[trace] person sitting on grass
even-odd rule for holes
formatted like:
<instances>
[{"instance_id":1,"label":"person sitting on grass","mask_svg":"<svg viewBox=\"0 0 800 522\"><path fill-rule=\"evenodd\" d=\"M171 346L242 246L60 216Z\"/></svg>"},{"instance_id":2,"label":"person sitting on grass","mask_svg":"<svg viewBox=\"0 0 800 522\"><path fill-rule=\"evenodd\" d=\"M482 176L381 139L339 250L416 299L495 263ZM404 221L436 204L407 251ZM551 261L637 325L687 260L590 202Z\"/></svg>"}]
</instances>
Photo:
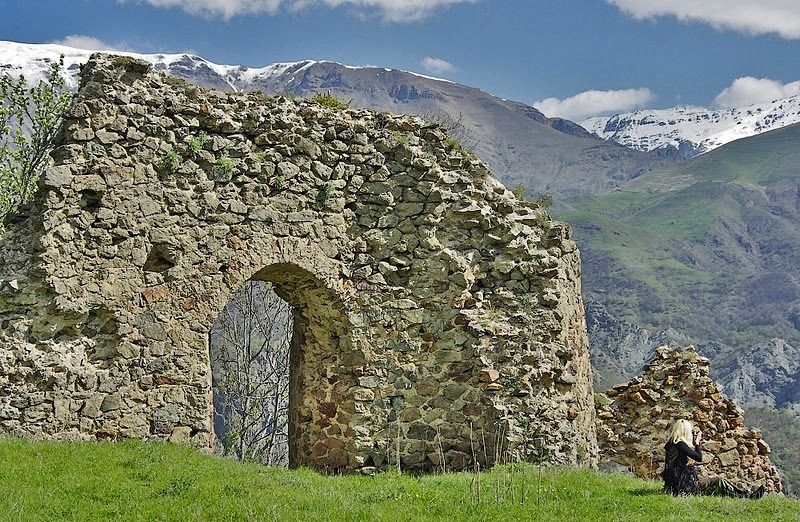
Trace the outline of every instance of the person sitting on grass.
<instances>
[{"instance_id":1,"label":"person sitting on grass","mask_svg":"<svg viewBox=\"0 0 800 522\"><path fill-rule=\"evenodd\" d=\"M719 476L698 478L696 467L689 463L689 459L698 462L702 462L702 432L698 429L694 430L690 421L684 419L680 419L675 422L665 446L665 466L662 476L664 483L664 492L674 495L706 495L745 498L762 498L765 492L764 484L753 488L739 487Z\"/></svg>"}]
</instances>

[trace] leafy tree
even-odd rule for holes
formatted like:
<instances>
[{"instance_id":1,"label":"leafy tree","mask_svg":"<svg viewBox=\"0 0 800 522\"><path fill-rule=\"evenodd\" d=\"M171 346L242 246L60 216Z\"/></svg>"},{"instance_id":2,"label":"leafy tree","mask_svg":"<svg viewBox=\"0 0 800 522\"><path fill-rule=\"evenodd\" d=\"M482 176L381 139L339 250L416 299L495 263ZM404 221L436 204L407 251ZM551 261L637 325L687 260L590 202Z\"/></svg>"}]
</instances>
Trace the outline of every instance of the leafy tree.
<instances>
[{"instance_id":1,"label":"leafy tree","mask_svg":"<svg viewBox=\"0 0 800 522\"><path fill-rule=\"evenodd\" d=\"M68 92L62 75L63 55L58 63L52 63L48 76L29 88L23 75L15 80L7 75L0 75L0 220L17 210L21 204L31 201L35 192L39 175L53 162L49 155L63 119L63 115L72 100L72 93Z\"/></svg>"}]
</instances>

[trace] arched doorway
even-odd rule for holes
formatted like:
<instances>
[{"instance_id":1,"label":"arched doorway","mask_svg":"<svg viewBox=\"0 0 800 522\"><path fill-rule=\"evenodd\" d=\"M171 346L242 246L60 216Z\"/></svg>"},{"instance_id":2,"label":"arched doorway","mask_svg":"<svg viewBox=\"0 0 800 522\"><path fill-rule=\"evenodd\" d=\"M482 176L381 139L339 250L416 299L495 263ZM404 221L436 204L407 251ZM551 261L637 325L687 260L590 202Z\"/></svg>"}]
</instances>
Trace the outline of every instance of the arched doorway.
<instances>
[{"instance_id":1,"label":"arched doorway","mask_svg":"<svg viewBox=\"0 0 800 522\"><path fill-rule=\"evenodd\" d=\"M218 316L209 333L209 346L213 383L214 427L217 449L227 456L279 466L310 466L333 473L350 465L347 439L349 416L355 412L347 393L353 382L350 369L342 364L342 345L347 342L348 329L339 298L308 271L292 264L280 263L265 268L252 276L233 296Z\"/></svg>"},{"instance_id":2,"label":"arched doorway","mask_svg":"<svg viewBox=\"0 0 800 522\"><path fill-rule=\"evenodd\" d=\"M290 352L293 317L291 306L275 294L272 284L266 281L250 280L236 293L218 316L209 334L213 395L213 428L216 435L215 451L223 455L272 466L288 466L288 428Z\"/></svg>"}]
</instances>

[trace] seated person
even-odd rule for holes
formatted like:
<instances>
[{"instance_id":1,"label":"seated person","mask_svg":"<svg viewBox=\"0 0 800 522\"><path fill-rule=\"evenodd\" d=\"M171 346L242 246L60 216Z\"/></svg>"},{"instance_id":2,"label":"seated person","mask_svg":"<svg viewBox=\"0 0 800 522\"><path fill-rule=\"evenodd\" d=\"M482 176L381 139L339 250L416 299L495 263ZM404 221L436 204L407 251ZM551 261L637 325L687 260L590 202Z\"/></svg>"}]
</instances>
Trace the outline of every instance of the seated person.
<instances>
[{"instance_id":1,"label":"seated person","mask_svg":"<svg viewBox=\"0 0 800 522\"><path fill-rule=\"evenodd\" d=\"M702 432L698 429L693 432L693 425L687 420L681 419L675 422L668 440L665 446L665 466L662 476L664 480L664 491L673 495L692 494L735 497L742 498L762 498L766 488L762 485L756 488L742 488L721 477L707 477L699 478L695 466L688 463L690 459L697 462L702 462Z\"/></svg>"}]
</instances>

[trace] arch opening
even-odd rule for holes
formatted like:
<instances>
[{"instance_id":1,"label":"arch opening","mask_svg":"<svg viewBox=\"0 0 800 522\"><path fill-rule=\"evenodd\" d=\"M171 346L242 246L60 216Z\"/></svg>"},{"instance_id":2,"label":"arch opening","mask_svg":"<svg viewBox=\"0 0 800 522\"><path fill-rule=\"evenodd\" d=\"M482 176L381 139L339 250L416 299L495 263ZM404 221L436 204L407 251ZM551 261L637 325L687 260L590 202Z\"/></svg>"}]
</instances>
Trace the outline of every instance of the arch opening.
<instances>
[{"instance_id":1,"label":"arch opening","mask_svg":"<svg viewBox=\"0 0 800 522\"><path fill-rule=\"evenodd\" d=\"M215 435L215 450L223 455L273 466L288 466L288 426L290 353L293 319L292 307L277 295L272 284L266 281L252 280L246 283L231 299L215 320L209 335L210 355L212 370L213 410L213 428Z\"/></svg>"},{"instance_id":2,"label":"arch opening","mask_svg":"<svg viewBox=\"0 0 800 522\"><path fill-rule=\"evenodd\" d=\"M352 385L349 369L342 365L342 349L348 338L345 318L339 299L310 272L291 264L276 264L259 271L242 285L219 314L209 332L209 347L212 375L214 450L224 455L274 466L310 466L323 471L335 472L350 466L346 438L349 416L355 412L345 399L347 388Z\"/></svg>"}]
</instances>

